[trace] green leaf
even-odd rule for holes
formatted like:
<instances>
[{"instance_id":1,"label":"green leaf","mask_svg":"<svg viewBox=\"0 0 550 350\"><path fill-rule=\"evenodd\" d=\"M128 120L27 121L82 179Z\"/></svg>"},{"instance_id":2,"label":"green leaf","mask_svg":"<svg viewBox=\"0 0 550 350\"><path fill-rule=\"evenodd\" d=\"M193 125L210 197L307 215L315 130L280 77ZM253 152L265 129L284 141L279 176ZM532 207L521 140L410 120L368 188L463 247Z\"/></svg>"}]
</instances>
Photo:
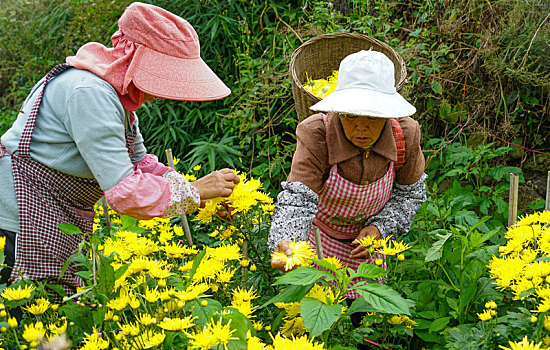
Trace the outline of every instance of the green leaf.
<instances>
[{"instance_id":1,"label":"green leaf","mask_svg":"<svg viewBox=\"0 0 550 350\"><path fill-rule=\"evenodd\" d=\"M202 328L210 321L212 314L221 310L222 306L220 302L214 299L207 299L204 298L200 301L205 300L209 303L204 307L201 305L199 300L195 300L188 302L186 302L185 306L185 310L191 311L194 317L197 317L196 323Z\"/></svg>"},{"instance_id":2,"label":"green leaf","mask_svg":"<svg viewBox=\"0 0 550 350\"><path fill-rule=\"evenodd\" d=\"M319 336L328 329L340 318L341 314L342 306L338 304L334 305L327 305L317 299L306 297L300 303L300 307L301 315L303 319L304 325L309 331L312 336Z\"/></svg>"},{"instance_id":3,"label":"green leaf","mask_svg":"<svg viewBox=\"0 0 550 350\"><path fill-rule=\"evenodd\" d=\"M437 319L432 322L429 328L429 332L436 332L441 330L446 327L450 320L450 317L443 317Z\"/></svg>"},{"instance_id":4,"label":"green leaf","mask_svg":"<svg viewBox=\"0 0 550 350\"><path fill-rule=\"evenodd\" d=\"M375 311L371 305L363 298L356 298L352 303L350 307L346 310L345 315L349 316L349 315L360 312L371 312Z\"/></svg>"},{"instance_id":5,"label":"green leaf","mask_svg":"<svg viewBox=\"0 0 550 350\"><path fill-rule=\"evenodd\" d=\"M320 266L328 269L332 271L336 272L337 268L335 265L323 259L311 259L314 263Z\"/></svg>"},{"instance_id":6,"label":"green leaf","mask_svg":"<svg viewBox=\"0 0 550 350\"><path fill-rule=\"evenodd\" d=\"M123 229L128 229L136 225L137 221L137 219L126 215L121 215L120 218Z\"/></svg>"},{"instance_id":7,"label":"green leaf","mask_svg":"<svg viewBox=\"0 0 550 350\"><path fill-rule=\"evenodd\" d=\"M314 284L304 286L298 285L291 285L287 287L278 294L259 307L261 309L273 303L282 302L294 302L299 301L310 291Z\"/></svg>"},{"instance_id":8,"label":"green leaf","mask_svg":"<svg viewBox=\"0 0 550 350\"><path fill-rule=\"evenodd\" d=\"M70 320L80 327L83 331L91 334L92 328L94 327L93 316L91 310L87 307L81 307L75 303L69 302L59 308L59 313L66 316Z\"/></svg>"},{"instance_id":9,"label":"green leaf","mask_svg":"<svg viewBox=\"0 0 550 350\"><path fill-rule=\"evenodd\" d=\"M327 277L328 280L334 280L334 277L329 272L325 271L321 271L317 269L311 267L307 267L301 266L294 270L286 273L277 279L274 285L285 285L283 284L300 285L305 286L316 282L323 277Z\"/></svg>"},{"instance_id":10,"label":"green leaf","mask_svg":"<svg viewBox=\"0 0 550 350\"><path fill-rule=\"evenodd\" d=\"M78 234L82 234L82 231L76 225L68 223L62 223L57 225L61 232L62 232L69 235Z\"/></svg>"},{"instance_id":11,"label":"green leaf","mask_svg":"<svg viewBox=\"0 0 550 350\"><path fill-rule=\"evenodd\" d=\"M432 80L431 87L434 92L438 94L441 94L443 91L441 84L435 80Z\"/></svg>"},{"instance_id":12,"label":"green leaf","mask_svg":"<svg viewBox=\"0 0 550 350\"><path fill-rule=\"evenodd\" d=\"M410 308L412 305L412 301L402 298L401 295L391 288L387 286L376 283L364 285L355 290L358 294L365 298L368 303L379 312L384 313L407 315L410 315Z\"/></svg>"},{"instance_id":13,"label":"green leaf","mask_svg":"<svg viewBox=\"0 0 550 350\"><path fill-rule=\"evenodd\" d=\"M435 261L440 259L442 255L442 251L445 243L452 235L452 233L448 233L447 235L441 235L437 234L437 236L441 238L437 241L433 243L432 247L430 247L426 253L425 259L425 262Z\"/></svg>"},{"instance_id":14,"label":"green leaf","mask_svg":"<svg viewBox=\"0 0 550 350\"><path fill-rule=\"evenodd\" d=\"M113 290L115 282L115 272L111 264L112 260L102 255L99 255L100 261L99 269L97 272L97 286L96 286L98 294L105 296L106 300L101 300L102 303L106 304L107 302L113 294Z\"/></svg>"},{"instance_id":15,"label":"green leaf","mask_svg":"<svg viewBox=\"0 0 550 350\"><path fill-rule=\"evenodd\" d=\"M460 294L459 301L458 312L461 313L468 308L468 307L470 303L474 297L477 291L477 287L476 284L475 284L468 286L465 290L463 289L462 289Z\"/></svg>"},{"instance_id":16,"label":"green leaf","mask_svg":"<svg viewBox=\"0 0 550 350\"><path fill-rule=\"evenodd\" d=\"M247 332L251 327L250 323L246 317L242 314L237 312L224 315L222 318L223 321L229 321L221 323L225 324L229 323L231 329L235 331L231 336L238 339L230 339L227 346L228 350L247 350Z\"/></svg>"},{"instance_id":17,"label":"green leaf","mask_svg":"<svg viewBox=\"0 0 550 350\"><path fill-rule=\"evenodd\" d=\"M387 271L384 269L378 266L366 263L361 263L358 268L356 273L351 274L350 277L351 279L360 277L365 278L378 278L387 275Z\"/></svg>"}]
</instances>

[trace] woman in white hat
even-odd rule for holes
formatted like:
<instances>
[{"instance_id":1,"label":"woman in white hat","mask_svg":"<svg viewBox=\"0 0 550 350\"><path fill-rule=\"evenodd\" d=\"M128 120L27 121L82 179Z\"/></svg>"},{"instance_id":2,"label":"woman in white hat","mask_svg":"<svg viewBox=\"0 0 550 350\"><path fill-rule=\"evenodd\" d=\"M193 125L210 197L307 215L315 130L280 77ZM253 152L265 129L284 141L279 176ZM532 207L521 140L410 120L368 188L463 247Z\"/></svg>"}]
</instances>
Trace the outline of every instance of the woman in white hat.
<instances>
[{"instance_id":1,"label":"woman in white hat","mask_svg":"<svg viewBox=\"0 0 550 350\"><path fill-rule=\"evenodd\" d=\"M181 174L159 162L155 155L147 154L134 111L143 103L157 98L195 101L221 99L231 92L201 58L199 40L194 28L185 20L159 7L137 2L127 7L118 22L119 29L111 38L114 47L108 48L98 43L87 43L75 55L66 59L67 63L58 65L35 86L21 108L21 112L11 128L0 139L0 236L6 236L6 263L14 268L3 270L1 284L19 278L34 279L52 279L63 286L68 294L83 283L71 266L59 281L59 274L68 257L75 252L81 239L79 235L64 235L56 225L71 222L87 234L91 234L95 203L104 195L112 208L120 213L142 219L180 214L197 209L201 201L220 196L229 196L239 179L231 169L221 169L190 184Z\"/></svg>"},{"instance_id":2,"label":"woman in white hat","mask_svg":"<svg viewBox=\"0 0 550 350\"><path fill-rule=\"evenodd\" d=\"M426 198L424 166L425 162L420 145L420 125L409 117L417 110L397 92L394 86L394 65L383 53L372 51L361 51L345 57L340 64L338 83L334 92L313 106L312 110L326 112L312 115L299 124L296 131L297 145L287 182L282 183L283 191L279 194L273 217L268 243L271 249L289 254L288 242L293 240L314 242L312 226L319 228L325 256L335 256L354 269L361 263L373 258L357 241L366 236L386 237L391 236L396 237L408 231L415 213ZM284 270L284 262L272 260L272 267ZM357 298L358 294L354 292L345 296L351 299Z\"/></svg>"}]
</instances>

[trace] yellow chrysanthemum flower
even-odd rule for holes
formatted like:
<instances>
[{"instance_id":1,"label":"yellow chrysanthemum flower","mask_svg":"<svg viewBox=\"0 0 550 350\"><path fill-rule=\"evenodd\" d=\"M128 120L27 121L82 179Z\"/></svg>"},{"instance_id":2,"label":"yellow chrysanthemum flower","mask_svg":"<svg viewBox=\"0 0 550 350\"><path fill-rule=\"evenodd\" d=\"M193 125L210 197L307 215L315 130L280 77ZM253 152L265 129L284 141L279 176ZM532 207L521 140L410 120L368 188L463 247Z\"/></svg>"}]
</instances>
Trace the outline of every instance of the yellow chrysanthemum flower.
<instances>
[{"instance_id":1,"label":"yellow chrysanthemum flower","mask_svg":"<svg viewBox=\"0 0 550 350\"><path fill-rule=\"evenodd\" d=\"M188 316L182 319L180 318L165 318L160 322L158 324L159 327L169 331L181 331L189 328L194 326L194 322L193 321L194 317L192 316Z\"/></svg>"},{"instance_id":2,"label":"yellow chrysanthemum flower","mask_svg":"<svg viewBox=\"0 0 550 350\"><path fill-rule=\"evenodd\" d=\"M143 349L150 349L155 348L163 343L165 336L164 331L158 332L148 329L150 330L146 330L142 333L140 335L137 339L138 339L138 343L143 344Z\"/></svg>"},{"instance_id":3,"label":"yellow chrysanthemum flower","mask_svg":"<svg viewBox=\"0 0 550 350\"><path fill-rule=\"evenodd\" d=\"M93 332L94 333L90 334L85 333L84 340L84 346L79 349L81 350L99 350L108 349L109 347L109 341L105 339L102 338L101 335L95 327L93 328Z\"/></svg>"},{"instance_id":4,"label":"yellow chrysanthemum flower","mask_svg":"<svg viewBox=\"0 0 550 350\"><path fill-rule=\"evenodd\" d=\"M487 321L491 319L492 318L491 311L492 310L484 310L484 312L480 313L477 314L479 319L482 321Z\"/></svg>"},{"instance_id":5,"label":"yellow chrysanthemum flower","mask_svg":"<svg viewBox=\"0 0 550 350\"><path fill-rule=\"evenodd\" d=\"M20 285L17 289L16 289L8 287L4 289L4 290L1 295L3 298L11 301L27 299L31 298L31 294L35 289L36 288L32 285L25 285L22 289Z\"/></svg>"},{"instance_id":6,"label":"yellow chrysanthemum flower","mask_svg":"<svg viewBox=\"0 0 550 350\"><path fill-rule=\"evenodd\" d=\"M64 320L63 324L62 324L58 326L57 324L53 323L48 326L49 331L54 335L58 336L59 335L65 332L66 332L67 326L67 320Z\"/></svg>"},{"instance_id":7,"label":"yellow chrysanthemum flower","mask_svg":"<svg viewBox=\"0 0 550 350\"><path fill-rule=\"evenodd\" d=\"M38 298L40 299L36 299L34 304L28 307L24 308L27 311L33 314L34 315L40 315L47 311L51 305L51 304L48 300L43 298Z\"/></svg>"},{"instance_id":8,"label":"yellow chrysanthemum flower","mask_svg":"<svg viewBox=\"0 0 550 350\"><path fill-rule=\"evenodd\" d=\"M540 350L541 348L542 343L540 342L536 344L533 342L535 341L529 342L526 335L522 340L523 341L517 342L509 341L510 348L499 345L499 348L506 350Z\"/></svg>"},{"instance_id":9,"label":"yellow chrysanthemum flower","mask_svg":"<svg viewBox=\"0 0 550 350\"><path fill-rule=\"evenodd\" d=\"M319 350L324 349L323 343L315 343L313 338L308 340L308 337L304 335L305 336L298 337L291 339L285 338L278 334L273 339L273 349L276 350L299 349Z\"/></svg>"},{"instance_id":10,"label":"yellow chrysanthemum flower","mask_svg":"<svg viewBox=\"0 0 550 350\"><path fill-rule=\"evenodd\" d=\"M36 342L41 338L44 336L46 331L42 322L38 322L35 324L26 325L25 324L24 329L22 336L27 342Z\"/></svg>"},{"instance_id":11,"label":"yellow chrysanthemum flower","mask_svg":"<svg viewBox=\"0 0 550 350\"><path fill-rule=\"evenodd\" d=\"M307 328L305 328L302 317L293 317L295 318L285 319L284 322L279 331L283 336L288 337L301 336L307 333Z\"/></svg>"},{"instance_id":12,"label":"yellow chrysanthemum flower","mask_svg":"<svg viewBox=\"0 0 550 350\"><path fill-rule=\"evenodd\" d=\"M301 241L297 242L290 242L289 247L292 252L290 255L287 255L283 252L274 252L272 255L272 259L275 261L281 261L285 262L285 268L287 271L290 270L296 266L307 266L311 264L311 259L316 258L316 254L314 248L305 241Z\"/></svg>"}]
</instances>

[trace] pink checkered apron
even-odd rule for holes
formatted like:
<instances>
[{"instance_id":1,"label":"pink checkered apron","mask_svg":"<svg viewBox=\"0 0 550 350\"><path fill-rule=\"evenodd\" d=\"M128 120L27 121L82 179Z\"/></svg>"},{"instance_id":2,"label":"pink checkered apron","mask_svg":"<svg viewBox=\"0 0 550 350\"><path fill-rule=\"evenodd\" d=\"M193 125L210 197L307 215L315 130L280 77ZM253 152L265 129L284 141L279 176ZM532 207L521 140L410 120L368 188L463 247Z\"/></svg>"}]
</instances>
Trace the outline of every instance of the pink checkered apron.
<instances>
[{"instance_id":1,"label":"pink checkered apron","mask_svg":"<svg viewBox=\"0 0 550 350\"><path fill-rule=\"evenodd\" d=\"M70 223L79 227L88 239L93 231L94 206L104 193L95 179L87 179L69 175L48 167L30 158L30 144L38 111L46 85L57 75L71 67L67 64L61 64L54 67L47 75L38 97L32 108L19 142L17 155L11 154L0 142L0 157L6 153L11 155L15 190L18 206L20 227L16 237L16 257L10 280L14 280L21 276L32 280L47 279L62 286L67 294L75 293L76 287L84 285L82 279L75 274L76 270L73 266L69 266L62 278L59 277L62 267L70 256L77 250L79 243L82 239L81 235L68 235L61 232L56 225L63 223ZM126 142L130 156L133 152L135 137L135 128L126 134Z\"/></svg>"},{"instance_id":2,"label":"pink checkered apron","mask_svg":"<svg viewBox=\"0 0 550 350\"><path fill-rule=\"evenodd\" d=\"M367 219L380 211L391 197L394 179L394 163L390 162L389 168L386 174L376 181L366 185L357 185L345 179L338 174L336 164L332 165L327 179L324 184L319 196L319 202L318 211L313 222L314 227L319 228L323 251L325 257L337 257L347 266L356 270L361 263L366 262L374 264L374 259L379 258L383 259L382 254L368 259L350 259L350 253L355 247L345 242L340 241L333 238L346 239L355 239L363 228ZM405 150L402 130L398 122L392 118L392 127L398 151L398 160L395 170L403 166ZM353 299L360 298L357 292L353 291L346 294L346 298ZM329 113L323 117L327 130L332 114ZM309 235L309 244L316 244L312 228ZM355 284L365 279L354 279L351 285ZM327 144L329 142L327 133Z\"/></svg>"}]
</instances>

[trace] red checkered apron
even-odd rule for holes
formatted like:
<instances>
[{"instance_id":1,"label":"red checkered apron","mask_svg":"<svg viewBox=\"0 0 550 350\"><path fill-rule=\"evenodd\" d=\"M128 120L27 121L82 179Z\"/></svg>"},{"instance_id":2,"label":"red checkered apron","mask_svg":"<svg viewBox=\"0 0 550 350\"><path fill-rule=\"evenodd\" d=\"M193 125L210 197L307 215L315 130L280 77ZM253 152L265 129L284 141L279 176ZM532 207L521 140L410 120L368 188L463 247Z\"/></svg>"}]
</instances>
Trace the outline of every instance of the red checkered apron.
<instances>
[{"instance_id":1,"label":"red checkered apron","mask_svg":"<svg viewBox=\"0 0 550 350\"><path fill-rule=\"evenodd\" d=\"M88 239L93 230L94 204L102 197L103 192L95 179L87 179L69 175L48 167L30 158L30 144L38 111L46 85L57 75L71 67L67 64L61 64L56 66L47 74L39 95L33 106L21 136L16 155L12 154L0 143L0 157L7 153L11 155L16 198L18 205L20 227L16 237L16 259L10 280L24 278L33 280L48 279L55 283L60 284L69 295L75 292L77 287L83 285L81 278L75 274L76 270L73 266L69 267L61 279L59 277L62 267L70 256L77 250L79 243L82 239L81 235L68 235L61 232L57 225L61 223L70 223L79 227ZM135 137L135 128L126 134L126 142L130 156L133 152Z\"/></svg>"},{"instance_id":2,"label":"red checkered apron","mask_svg":"<svg viewBox=\"0 0 550 350\"><path fill-rule=\"evenodd\" d=\"M394 178L394 163L390 162L389 168L386 174L376 181L366 185L357 185L341 177L337 172L337 167L335 163L330 169L329 176L325 182L319 196L319 202L318 211L313 222L314 227L319 228L323 251L325 257L337 257L347 266L356 270L362 262L374 263L375 258L383 258L382 254L368 259L350 259L350 253L355 247L345 242L340 241L333 238L348 239L355 239L363 228L367 219L380 211L391 197ZM403 165L405 152L403 132L398 122L392 118L392 128L398 151L398 161L395 166L395 171ZM332 114L329 113L323 117L327 130ZM355 299L360 297L353 291L346 294L346 298ZM316 244L312 228L309 235L309 244ZM364 279L353 279L351 286L359 282ZM327 131L327 145L329 143Z\"/></svg>"}]
</instances>

